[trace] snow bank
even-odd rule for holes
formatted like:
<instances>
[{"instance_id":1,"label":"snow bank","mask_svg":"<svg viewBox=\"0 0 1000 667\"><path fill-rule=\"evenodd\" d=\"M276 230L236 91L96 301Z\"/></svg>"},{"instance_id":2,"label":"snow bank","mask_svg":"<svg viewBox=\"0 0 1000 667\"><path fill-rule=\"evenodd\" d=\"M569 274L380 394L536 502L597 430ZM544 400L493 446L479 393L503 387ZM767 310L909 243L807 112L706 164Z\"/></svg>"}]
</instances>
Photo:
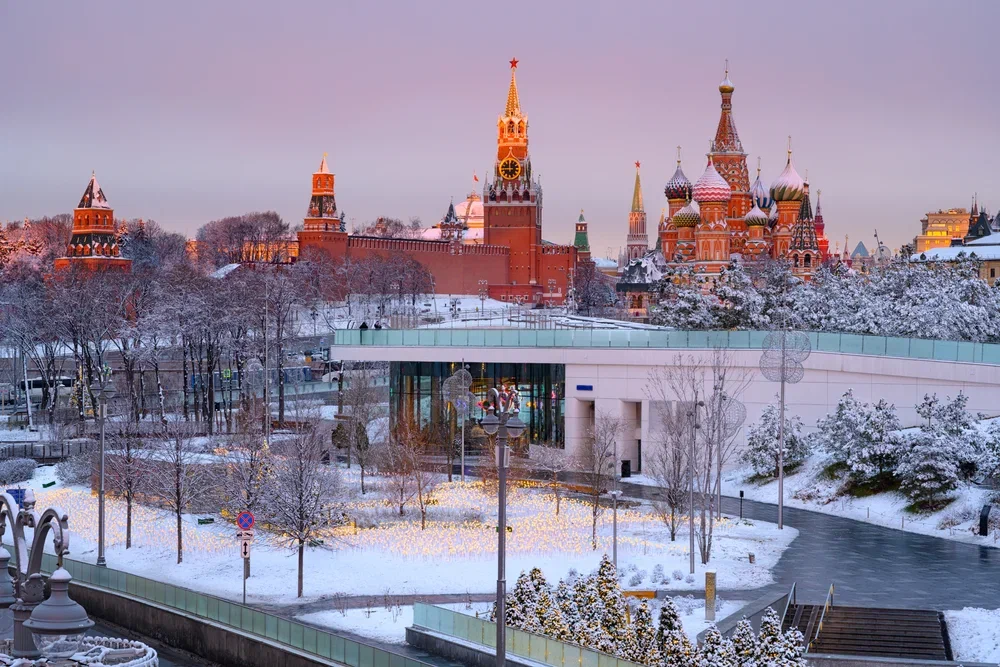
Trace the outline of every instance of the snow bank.
<instances>
[{"instance_id":1,"label":"snow bank","mask_svg":"<svg viewBox=\"0 0 1000 667\"><path fill-rule=\"evenodd\" d=\"M944 612L954 660L994 663L1000 663L1000 608L992 610L970 607L960 610Z\"/></svg>"}]
</instances>

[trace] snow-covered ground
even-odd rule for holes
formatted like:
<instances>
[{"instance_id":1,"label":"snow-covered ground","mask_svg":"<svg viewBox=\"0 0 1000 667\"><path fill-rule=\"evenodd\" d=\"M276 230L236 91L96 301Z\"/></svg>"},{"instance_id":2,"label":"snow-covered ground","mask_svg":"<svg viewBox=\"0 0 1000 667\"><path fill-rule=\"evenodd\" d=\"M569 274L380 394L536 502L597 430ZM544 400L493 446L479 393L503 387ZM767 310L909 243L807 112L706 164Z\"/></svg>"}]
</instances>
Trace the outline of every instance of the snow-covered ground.
<instances>
[{"instance_id":1,"label":"snow-covered ground","mask_svg":"<svg viewBox=\"0 0 1000 667\"><path fill-rule=\"evenodd\" d=\"M370 608L335 610L307 614L296 617L302 621L335 630L350 632L384 642L401 644L405 642L405 628L413 624L413 607L408 605L391 605L376 598ZM705 621L705 601L677 596L674 600L678 607L685 632L692 642L696 642L698 634L709 627L712 622ZM437 605L459 612L480 617L488 617L492 603L474 602ZM740 601L720 600L716 614L716 619L723 619L743 607L745 603ZM660 603L654 599L650 605L654 622L658 618Z\"/></svg>"},{"instance_id":2,"label":"snow-covered ground","mask_svg":"<svg viewBox=\"0 0 1000 667\"><path fill-rule=\"evenodd\" d=\"M812 455L799 469L785 477L785 506L816 511L912 532L989 546L1000 546L996 535L980 537L978 533L980 510L994 491L970 484L963 484L955 493L956 499L940 511L924 514L915 514L904 509L911 501L898 491L857 498L837 494L843 481L826 479L820 473L829 462L823 455ZM722 486L724 495L738 496L740 490L744 491L746 499L771 503L777 503L777 480L761 484L747 480L753 473L749 468L738 468L724 475ZM639 478L636 483L655 484L648 478Z\"/></svg>"},{"instance_id":3,"label":"snow-covered ground","mask_svg":"<svg viewBox=\"0 0 1000 667\"><path fill-rule=\"evenodd\" d=\"M944 612L954 660L990 663L1000 663L1000 609L985 609L969 607L960 610Z\"/></svg>"},{"instance_id":4,"label":"snow-covered ground","mask_svg":"<svg viewBox=\"0 0 1000 667\"><path fill-rule=\"evenodd\" d=\"M491 592L495 586L495 497L482 492L475 484L441 484L434 495L426 530L421 530L417 508L409 505L406 518L400 521L382 496L374 493L348 501L348 512L363 517L359 527L330 530L323 545L305 550L305 592L307 600L336 593L362 595ZM124 549L125 503L113 498L108 499L107 560L110 567L196 589L231 599L240 598L242 566L233 524L217 514L213 525L198 525L196 515L184 516L184 561L177 565L174 520L168 513L141 505L134 508L133 547ZM538 488L515 488L510 495L507 520L512 529L507 540L508 579L513 580L519 572L538 565L553 582L573 568L582 573L594 570L602 553L611 553L611 511L603 511L599 518L597 551L590 547L590 508L582 502L564 499L559 517L555 517L552 496ZM619 565L628 572L622 584L635 589L662 588L682 592L702 589L705 568L699 564L694 578L673 579L671 572L688 573L687 533L671 542L664 526L646 506L619 510ZM770 570L797 533L793 530L778 531L774 525L723 519L716 526L711 568L718 570L720 590L761 588L772 581ZM55 479L53 467L40 468L29 485L35 489L38 510L54 504L70 514L71 558L87 561L96 559L97 499L86 487L57 485L47 489L42 484ZM294 602L296 555L273 537L259 530L253 546L252 575L247 586L248 601ZM665 583L650 582L655 565L661 565L668 577ZM345 476L345 486L355 486L356 468ZM756 554L756 563L749 563L748 553Z\"/></svg>"}]
</instances>

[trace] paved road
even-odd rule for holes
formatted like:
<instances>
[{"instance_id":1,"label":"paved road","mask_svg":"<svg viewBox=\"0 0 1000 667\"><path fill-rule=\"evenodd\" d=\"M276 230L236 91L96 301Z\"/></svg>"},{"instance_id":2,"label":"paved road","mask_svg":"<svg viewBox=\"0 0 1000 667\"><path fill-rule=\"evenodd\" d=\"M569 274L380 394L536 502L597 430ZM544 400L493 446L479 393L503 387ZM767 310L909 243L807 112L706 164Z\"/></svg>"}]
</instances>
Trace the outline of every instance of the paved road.
<instances>
[{"instance_id":1,"label":"paved road","mask_svg":"<svg viewBox=\"0 0 1000 667\"><path fill-rule=\"evenodd\" d=\"M785 507L784 523L799 530L799 535L783 554L773 571L778 587L786 591L794 581L799 602L823 602L831 582L836 585L835 599L841 604L878 607L900 607L945 610L974 606L992 608L1000 607L1000 549L969 544L892 529L811 511ZM746 518L777 523L777 505L744 500L743 513ZM657 488L623 483L625 494L637 498L651 499ZM723 512L735 515L739 513L739 498L723 497Z\"/></svg>"}]
</instances>

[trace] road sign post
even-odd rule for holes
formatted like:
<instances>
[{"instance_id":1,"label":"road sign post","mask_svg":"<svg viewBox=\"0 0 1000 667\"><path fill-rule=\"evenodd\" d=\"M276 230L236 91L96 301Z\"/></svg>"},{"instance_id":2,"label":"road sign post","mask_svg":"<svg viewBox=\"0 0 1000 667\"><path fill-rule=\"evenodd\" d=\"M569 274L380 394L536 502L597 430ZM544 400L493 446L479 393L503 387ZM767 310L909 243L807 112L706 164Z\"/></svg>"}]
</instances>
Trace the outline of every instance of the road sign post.
<instances>
[{"instance_id":1,"label":"road sign post","mask_svg":"<svg viewBox=\"0 0 1000 667\"><path fill-rule=\"evenodd\" d=\"M236 521L238 528L237 533L237 537L240 541L240 553L243 560L243 604L246 604L246 581L249 576L250 555L251 545L254 535L253 528L255 524L255 517L250 511L243 511L237 517Z\"/></svg>"}]
</instances>

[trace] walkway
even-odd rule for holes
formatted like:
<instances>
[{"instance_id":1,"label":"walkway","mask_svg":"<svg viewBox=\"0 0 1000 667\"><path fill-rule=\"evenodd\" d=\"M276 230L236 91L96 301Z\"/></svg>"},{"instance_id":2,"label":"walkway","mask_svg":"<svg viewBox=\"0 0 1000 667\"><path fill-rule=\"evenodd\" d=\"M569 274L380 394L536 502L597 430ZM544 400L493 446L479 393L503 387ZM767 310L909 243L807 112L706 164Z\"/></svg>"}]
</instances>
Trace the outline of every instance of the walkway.
<instances>
[{"instance_id":1,"label":"walkway","mask_svg":"<svg viewBox=\"0 0 1000 667\"><path fill-rule=\"evenodd\" d=\"M783 554L773 571L777 589L786 591L795 581L799 602L822 602L831 583L836 584L836 602L860 606L921 608L944 610L973 606L991 608L1000 607L1000 549L969 544L907 532L811 511L784 507L784 519L786 524L799 530L799 535ZM750 519L777 523L777 505L743 500L743 516ZM657 488L623 482L622 487L626 496L651 500ZM739 514L739 498L723 497L723 512L733 515Z\"/></svg>"}]
</instances>

